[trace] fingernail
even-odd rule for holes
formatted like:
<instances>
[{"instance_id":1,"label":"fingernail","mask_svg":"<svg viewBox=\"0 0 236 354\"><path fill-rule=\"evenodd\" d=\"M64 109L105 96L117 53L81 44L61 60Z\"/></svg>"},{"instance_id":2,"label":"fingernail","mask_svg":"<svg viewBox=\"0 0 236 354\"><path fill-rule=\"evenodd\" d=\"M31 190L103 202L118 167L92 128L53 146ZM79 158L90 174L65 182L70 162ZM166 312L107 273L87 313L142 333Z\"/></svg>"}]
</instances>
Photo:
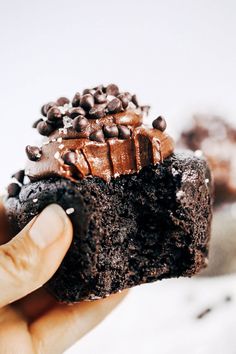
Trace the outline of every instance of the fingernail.
<instances>
[{"instance_id":1,"label":"fingernail","mask_svg":"<svg viewBox=\"0 0 236 354\"><path fill-rule=\"evenodd\" d=\"M29 232L29 236L38 247L42 248L46 248L58 239L63 233L67 221L67 217L64 211L60 206L54 204L47 207L42 212L37 218Z\"/></svg>"}]
</instances>

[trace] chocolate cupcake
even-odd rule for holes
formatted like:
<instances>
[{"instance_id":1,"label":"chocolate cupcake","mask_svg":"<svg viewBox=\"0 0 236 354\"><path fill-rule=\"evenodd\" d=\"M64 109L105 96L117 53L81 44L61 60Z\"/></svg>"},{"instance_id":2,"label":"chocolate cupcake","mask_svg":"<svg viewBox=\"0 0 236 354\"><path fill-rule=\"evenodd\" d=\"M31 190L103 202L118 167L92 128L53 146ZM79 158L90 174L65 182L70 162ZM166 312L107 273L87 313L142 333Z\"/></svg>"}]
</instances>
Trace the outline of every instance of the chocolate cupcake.
<instances>
[{"instance_id":1,"label":"chocolate cupcake","mask_svg":"<svg viewBox=\"0 0 236 354\"><path fill-rule=\"evenodd\" d=\"M207 159L211 169L214 178L215 198L215 205L222 203L236 201L236 160L235 156L236 152L236 128L221 117L216 116L196 115L193 119L191 125L182 132L178 145L182 147L190 149L195 152L196 156L203 154Z\"/></svg>"},{"instance_id":2,"label":"chocolate cupcake","mask_svg":"<svg viewBox=\"0 0 236 354\"><path fill-rule=\"evenodd\" d=\"M12 226L12 235L16 234L36 215L49 204L56 203L62 206L73 222L74 236L72 244L60 267L45 286L58 300L66 303L102 298L126 288L164 278L190 276L196 273L207 264L208 246L211 217L211 177L206 161L189 153L184 154L174 153L173 139L166 133L166 120L160 116L153 121L153 128L143 124L143 118L149 107L139 105L136 95L120 91L116 85L112 84L106 87L102 85L76 94L71 102L64 97L43 106L41 111L44 116L33 125L45 137L41 147L27 146L26 151L28 159L25 170L16 176L8 189L9 195L6 204L7 213ZM25 175L29 178L30 182L26 182Z\"/></svg>"}]
</instances>

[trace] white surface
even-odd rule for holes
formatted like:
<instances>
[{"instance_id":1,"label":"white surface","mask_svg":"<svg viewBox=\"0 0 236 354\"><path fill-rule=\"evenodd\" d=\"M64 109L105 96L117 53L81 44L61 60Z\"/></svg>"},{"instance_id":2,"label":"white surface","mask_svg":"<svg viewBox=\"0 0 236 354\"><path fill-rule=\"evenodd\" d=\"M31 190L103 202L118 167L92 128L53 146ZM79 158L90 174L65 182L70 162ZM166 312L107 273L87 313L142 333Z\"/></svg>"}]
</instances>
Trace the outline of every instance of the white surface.
<instances>
[{"instance_id":1,"label":"white surface","mask_svg":"<svg viewBox=\"0 0 236 354\"><path fill-rule=\"evenodd\" d=\"M123 304L95 330L81 340L79 344L70 349L67 353L72 354L82 353L87 354L97 353L108 354L177 354L236 354L236 341L235 330L236 320L235 316L236 310L236 276L206 279L205 278L189 279L167 280L149 285L138 287L132 290ZM213 310L201 319L196 319L197 315L209 307ZM232 296L232 302L225 302L225 296Z\"/></svg>"},{"instance_id":2,"label":"white surface","mask_svg":"<svg viewBox=\"0 0 236 354\"><path fill-rule=\"evenodd\" d=\"M1 119L0 140L1 162L0 187L6 185L10 174L24 165L24 145L34 142L35 136L29 126L38 118L41 104L63 95L73 96L74 92L88 86L100 83L117 82L123 88L137 93L142 103L152 105L152 119L158 114L166 115L171 133L176 135L185 121L197 110L223 114L233 121L236 115L235 94L236 90L236 43L235 39L236 25L235 16L236 4L234 0L144 0L97 1L61 0L42 1L19 0L6 1L0 0L0 83ZM157 354L223 354L236 354L235 326L236 303L221 304L224 294L230 292L235 294L235 277L230 278L168 281L135 289L125 303L97 329L81 341L70 353ZM199 322L193 319L205 306L219 303L211 313Z\"/></svg>"}]
</instances>

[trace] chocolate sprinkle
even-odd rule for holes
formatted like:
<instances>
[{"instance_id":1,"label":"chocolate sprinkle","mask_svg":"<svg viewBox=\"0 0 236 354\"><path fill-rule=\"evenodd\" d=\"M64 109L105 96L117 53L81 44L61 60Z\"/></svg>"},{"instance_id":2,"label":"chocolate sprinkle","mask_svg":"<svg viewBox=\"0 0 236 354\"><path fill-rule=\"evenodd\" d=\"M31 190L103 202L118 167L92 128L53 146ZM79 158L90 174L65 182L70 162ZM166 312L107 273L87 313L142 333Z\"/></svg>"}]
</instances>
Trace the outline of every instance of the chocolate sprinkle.
<instances>
[{"instance_id":1,"label":"chocolate sprinkle","mask_svg":"<svg viewBox=\"0 0 236 354\"><path fill-rule=\"evenodd\" d=\"M161 116L160 116L156 118L152 123L153 128L157 129L163 132L166 128L167 127L166 120Z\"/></svg>"},{"instance_id":2,"label":"chocolate sprinkle","mask_svg":"<svg viewBox=\"0 0 236 354\"><path fill-rule=\"evenodd\" d=\"M42 152L41 149L36 146L32 146L28 145L26 147L26 153L29 159L29 160L33 161L37 161L40 160L41 156L42 156Z\"/></svg>"},{"instance_id":3,"label":"chocolate sprinkle","mask_svg":"<svg viewBox=\"0 0 236 354\"><path fill-rule=\"evenodd\" d=\"M37 128L38 132L42 135L44 136L48 136L54 131L54 127L46 122L44 121L42 121L38 123Z\"/></svg>"},{"instance_id":4,"label":"chocolate sprinkle","mask_svg":"<svg viewBox=\"0 0 236 354\"><path fill-rule=\"evenodd\" d=\"M93 132L90 134L90 140L103 143L104 141L105 143L104 135L102 130L98 130Z\"/></svg>"},{"instance_id":5,"label":"chocolate sprinkle","mask_svg":"<svg viewBox=\"0 0 236 354\"><path fill-rule=\"evenodd\" d=\"M122 109L122 105L121 101L117 98L115 98L109 102L107 106L108 111L111 113L117 113L121 111Z\"/></svg>"},{"instance_id":6,"label":"chocolate sprinkle","mask_svg":"<svg viewBox=\"0 0 236 354\"><path fill-rule=\"evenodd\" d=\"M80 102L81 107L85 109L87 111L89 111L94 105L94 97L90 94L86 94L82 96Z\"/></svg>"},{"instance_id":7,"label":"chocolate sprinkle","mask_svg":"<svg viewBox=\"0 0 236 354\"><path fill-rule=\"evenodd\" d=\"M19 195L21 188L17 183L11 183L8 187L7 189L8 193L8 197L17 197L15 196Z\"/></svg>"},{"instance_id":8,"label":"chocolate sprinkle","mask_svg":"<svg viewBox=\"0 0 236 354\"><path fill-rule=\"evenodd\" d=\"M73 128L78 132L80 132L85 131L88 125L89 124L88 119L81 115L79 116L74 119L72 125L73 123Z\"/></svg>"},{"instance_id":9,"label":"chocolate sprinkle","mask_svg":"<svg viewBox=\"0 0 236 354\"><path fill-rule=\"evenodd\" d=\"M20 183L23 184L25 173L25 171L24 170L20 170L13 175L11 176L14 178Z\"/></svg>"},{"instance_id":10,"label":"chocolate sprinkle","mask_svg":"<svg viewBox=\"0 0 236 354\"><path fill-rule=\"evenodd\" d=\"M80 100L81 96L79 92L77 92L73 98L72 101L72 106L74 107L78 107L80 104Z\"/></svg>"},{"instance_id":11,"label":"chocolate sprinkle","mask_svg":"<svg viewBox=\"0 0 236 354\"><path fill-rule=\"evenodd\" d=\"M119 93L119 89L117 85L113 84L109 84L106 88L106 94L108 95L117 96Z\"/></svg>"},{"instance_id":12,"label":"chocolate sprinkle","mask_svg":"<svg viewBox=\"0 0 236 354\"><path fill-rule=\"evenodd\" d=\"M63 154L62 158L65 164L69 165L73 165L76 164L77 160L77 156L76 152L72 151L67 151L67 152Z\"/></svg>"},{"instance_id":13,"label":"chocolate sprinkle","mask_svg":"<svg viewBox=\"0 0 236 354\"><path fill-rule=\"evenodd\" d=\"M115 125L112 125L108 126L104 126L103 129L104 134L106 138L113 138L118 137L119 133L118 127Z\"/></svg>"},{"instance_id":14,"label":"chocolate sprinkle","mask_svg":"<svg viewBox=\"0 0 236 354\"><path fill-rule=\"evenodd\" d=\"M119 133L119 138L121 139L125 139L123 140L130 138L131 132L131 131L128 127L123 125L119 125L118 127Z\"/></svg>"},{"instance_id":15,"label":"chocolate sprinkle","mask_svg":"<svg viewBox=\"0 0 236 354\"><path fill-rule=\"evenodd\" d=\"M57 99L56 104L59 106L64 106L65 104L69 104L70 102L71 101L67 98L65 97L61 97Z\"/></svg>"},{"instance_id":16,"label":"chocolate sprinkle","mask_svg":"<svg viewBox=\"0 0 236 354\"><path fill-rule=\"evenodd\" d=\"M202 312L197 315L197 319L202 319L203 318L213 310L210 308L206 308L206 309L202 311Z\"/></svg>"}]
</instances>

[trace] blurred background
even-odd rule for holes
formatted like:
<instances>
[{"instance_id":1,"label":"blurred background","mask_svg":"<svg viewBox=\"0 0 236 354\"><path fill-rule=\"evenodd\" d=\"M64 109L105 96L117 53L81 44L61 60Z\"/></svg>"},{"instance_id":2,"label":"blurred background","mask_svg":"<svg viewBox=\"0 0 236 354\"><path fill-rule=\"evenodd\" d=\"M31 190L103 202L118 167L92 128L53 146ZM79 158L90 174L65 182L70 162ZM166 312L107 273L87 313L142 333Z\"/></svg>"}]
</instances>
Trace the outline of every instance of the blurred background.
<instances>
[{"instance_id":1,"label":"blurred background","mask_svg":"<svg viewBox=\"0 0 236 354\"><path fill-rule=\"evenodd\" d=\"M151 105L150 122L158 115L164 115L168 123L168 130L175 138L195 113L208 113L220 115L232 122L236 121L235 93L236 89L236 23L235 19L236 5L235 0L121 0L117 1L43 0L39 2L27 0L0 0L0 68L1 118L0 141L1 161L0 190L7 186L11 173L24 166L25 156L24 147L39 138L31 128L32 123L41 116L39 110L42 104L62 96L73 97L74 92L99 84L117 83L121 89L137 93L140 103ZM236 277L231 262L234 256L231 246L231 257L223 275L214 277L198 277L191 279L168 280L134 288L121 306L96 329L71 348L67 353L144 354L236 354ZM222 222L214 221L214 233L222 227ZM228 236L233 243L234 226ZM235 211L230 220L236 224Z\"/></svg>"}]
</instances>

